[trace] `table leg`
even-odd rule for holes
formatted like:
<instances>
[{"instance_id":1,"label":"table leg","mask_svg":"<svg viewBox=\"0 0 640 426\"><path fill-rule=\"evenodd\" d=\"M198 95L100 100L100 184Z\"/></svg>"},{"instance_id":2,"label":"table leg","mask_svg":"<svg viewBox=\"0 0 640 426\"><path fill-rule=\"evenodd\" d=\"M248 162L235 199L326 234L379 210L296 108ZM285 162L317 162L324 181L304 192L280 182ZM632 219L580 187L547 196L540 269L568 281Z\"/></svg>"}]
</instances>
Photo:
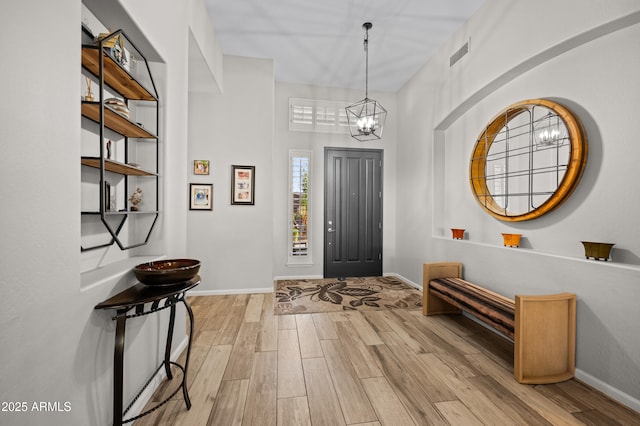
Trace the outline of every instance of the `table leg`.
<instances>
[{"instance_id":1,"label":"table leg","mask_svg":"<svg viewBox=\"0 0 640 426\"><path fill-rule=\"evenodd\" d=\"M116 329L114 349L114 382L113 405L113 422L114 426L122 426L123 404L123 377L124 369L123 364L125 337L126 311L127 310L117 313L116 320Z\"/></svg>"},{"instance_id":2,"label":"table leg","mask_svg":"<svg viewBox=\"0 0 640 426\"><path fill-rule=\"evenodd\" d=\"M194 330L194 316L192 310L187 302L186 297L182 300L188 313L189 317L189 324L190 326L189 331L187 353L184 368L183 385L183 394L187 406L187 410L191 408L191 402L188 394L187 383L187 378L188 368L190 360L190 356L192 341Z\"/></svg>"},{"instance_id":3,"label":"table leg","mask_svg":"<svg viewBox=\"0 0 640 426\"><path fill-rule=\"evenodd\" d=\"M176 310L175 309L175 303L170 308L170 318L168 330L167 340L165 350L164 364L167 377L170 381L172 378L172 374L170 368L170 360L172 343L172 339L174 328Z\"/></svg>"}]
</instances>

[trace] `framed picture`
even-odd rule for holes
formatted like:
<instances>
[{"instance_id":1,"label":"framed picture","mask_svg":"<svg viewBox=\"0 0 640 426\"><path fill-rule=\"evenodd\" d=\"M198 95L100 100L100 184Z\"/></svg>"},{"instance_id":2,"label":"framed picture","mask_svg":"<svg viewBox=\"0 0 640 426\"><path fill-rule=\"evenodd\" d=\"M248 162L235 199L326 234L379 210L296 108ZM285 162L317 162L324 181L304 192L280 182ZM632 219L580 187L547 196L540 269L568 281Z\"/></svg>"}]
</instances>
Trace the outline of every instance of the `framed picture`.
<instances>
[{"instance_id":1,"label":"framed picture","mask_svg":"<svg viewBox=\"0 0 640 426\"><path fill-rule=\"evenodd\" d=\"M212 210L213 194L213 184L202 184L190 183L190 210Z\"/></svg>"},{"instance_id":2,"label":"framed picture","mask_svg":"<svg viewBox=\"0 0 640 426\"><path fill-rule=\"evenodd\" d=\"M255 166L248 166L232 165L231 194L231 205L254 205L255 183Z\"/></svg>"},{"instance_id":3,"label":"framed picture","mask_svg":"<svg viewBox=\"0 0 640 426\"><path fill-rule=\"evenodd\" d=\"M209 160L194 160L194 175L209 175Z\"/></svg>"}]
</instances>

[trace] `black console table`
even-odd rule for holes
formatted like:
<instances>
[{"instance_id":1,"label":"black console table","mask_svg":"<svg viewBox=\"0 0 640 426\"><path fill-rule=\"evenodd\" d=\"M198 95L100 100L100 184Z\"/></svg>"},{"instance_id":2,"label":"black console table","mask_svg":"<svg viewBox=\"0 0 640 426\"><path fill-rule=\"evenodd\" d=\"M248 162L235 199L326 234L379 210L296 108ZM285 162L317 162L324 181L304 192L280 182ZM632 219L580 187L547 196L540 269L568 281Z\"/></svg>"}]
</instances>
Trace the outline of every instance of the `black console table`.
<instances>
[{"instance_id":1,"label":"black console table","mask_svg":"<svg viewBox=\"0 0 640 426\"><path fill-rule=\"evenodd\" d=\"M191 348L194 318L193 313L185 298L185 293L200 283L200 277L197 276L188 281L173 284L152 286L138 283L131 287L96 305L95 309L105 309L116 310L115 320L116 324L114 355L113 424L118 426L135 420L154 411L167 402L182 388L187 409L190 409L191 405L187 388L187 374ZM123 410L123 369L126 319L132 318L160 311L170 307L170 320L166 343L164 360L127 408ZM167 398L152 408L132 418L124 419L125 415L160 370L164 367L168 379L172 380L171 364L182 370L183 376L180 386ZM184 366L170 361L170 357L176 310L176 306L179 301L183 303L189 316L190 331L188 338L187 353Z\"/></svg>"}]
</instances>

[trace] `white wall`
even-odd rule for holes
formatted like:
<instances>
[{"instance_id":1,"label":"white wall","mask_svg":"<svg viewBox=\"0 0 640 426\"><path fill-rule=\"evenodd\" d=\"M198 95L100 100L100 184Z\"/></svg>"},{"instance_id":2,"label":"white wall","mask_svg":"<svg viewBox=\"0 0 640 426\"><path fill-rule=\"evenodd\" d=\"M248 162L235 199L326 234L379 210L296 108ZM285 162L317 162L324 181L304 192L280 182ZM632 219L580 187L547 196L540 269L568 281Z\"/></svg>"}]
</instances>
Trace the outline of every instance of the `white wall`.
<instances>
[{"instance_id":1,"label":"white wall","mask_svg":"<svg viewBox=\"0 0 640 426\"><path fill-rule=\"evenodd\" d=\"M323 268L322 246L323 186L324 146L334 146L384 149L384 198L383 271L392 271L395 257L395 136L396 131L395 94L377 93L371 95L390 110L383 140L379 142L360 143L345 135L292 132L288 130L288 97L354 102L364 95L358 91L274 83L273 61L225 56L224 65L225 86L222 94L214 95L192 92L189 99L189 154L188 167L192 170L193 159L211 160L211 175L195 175L190 171L190 182L214 184L213 211L189 211L188 254L203 261L201 272L203 282L194 293L206 294L271 291L274 277L295 276L322 276ZM312 210L311 215L313 264L305 266L287 266L287 214L288 161L290 149L312 150L313 154L311 193ZM256 206L230 206L231 164L256 165Z\"/></svg>"},{"instance_id":2,"label":"white wall","mask_svg":"<svg viewBox=\"0 0 640 426\"><path fill-rule=\"evenodd\" d=\"M189 93L189 145L188 158L185 162L191 183L213 183L213 211L188 211L188 256L202 261L201 271L202 283L194 293L205 294L262 291L271 291L273 274L271 254L273 245L272 224L273 186L272 182L274 134L273 130L274 78L273 61L229 56L224 56L224 93L216 95L193 92ZM231 165L246 165L255 166L255 205L230 205ZM193 175L193 160L210 160L210 175ZM186 184L180 191L188 192Z\"/></svg>"},{"instance_id":3,"label":"white wall","mask_svg":"<svg viewBox=\"0 0 640 426\"><path fill-rule=\"evenodd\" d=\"M275 134L273 186L274 205L273 212L273 237L274 245L271 253L275 277L323 277L324 193L324 147L340 147L383 150L383 273L395 272L396 250L395 246L396 210L395 178L396 174L396 145L397 119L396 94L381 92L370 93L370 97L380 102L388 111L384 132L381 140L364 142L360 142L345 134L318 133L289 131L288 119L289 98L299 98L352 103L364 98L364 91L329 88L281 83L277 83L275 101ZM312 265L287 265L288 221L290 217L288 211L288 168L289 150L312 150L312 173L310 185L310 222Z\"/></svg>"},{"instance_id":4,"label":"white wall","mask_svg":"<svg viewBox=\"0 0 640 426\"><path fill-rule=\"evenodd\" d=\"M80 7L77 1L68 0L55 3L42 2L37 9L30 2L14 2L4 6L0 21L1 40L15 40L11 43L2 43L0 54L11 61L3 60L0 83L4 99L0 108L0 137L3 153L0 159L2 218L0 222L0 285L3 295L0 301L0 342L3 360L0 367L0 401L29 401L34 401L73 400L81 406L84 397L75 400L76 393L70 390L76 382L74 363L78 341L86 324L73 321L79 314L86 318L91 306L84 308L79 300L80 277L78 272L79 254L79 152L80 115L78 75L80 59L79 40ZM0 423L17 424L30 414L14 414L0 413ZM57 49L39 49L43 40L51 39L53 33L61 42ZM58 418L69 418L70 414L60 414ZM42 420L47 418L47 414L38 416Z\"/></svg>"},{"instance_id":5,"label":"white wall","mask_svg":"<svg viewBox=\"0 0 640 426\"><path fill-rule=\"evenodd\" d=\"M81 2L77 0L10 2L4 5L0 20L0 36L12 43L2 43L0 54L12 60L3 62L0 81L4 100L0 109L0 139L4 153L0 158L0 198L3 208L0 232L0 287L3 293L0 303L0 343L3 349L0 367L0 401L26 401L27 413L0 413L0 423L15 425L111 425L114 324L111 313L95 311L94 306L132 283L131 265L148 256L113 263L103 262L99 268L85 273L80 253L81 168L79 163L81 136L80 100L82 89L79 83ZM186 202L178 204L177 199L186 200L187 81L189 12L199 8L202 19L204 6L200 0L190 1L188 9L180 2L164 0L147 7L136 1L96 2L108 12L106 27L117 28L120 21L137 28L158 51L159 73L156 83L161 93L163 124L160 135L164 161L161 173L166 192L162 222L154 232L154 242L139 254L176 257L186 255ZM158 364L165 344L157 338L165 335L168 310L158 315L129 320L126 335L125 368L125 401L126 405ZM184 309L179 308L173 349L184 343L185 331ZM63 412L37 412L32 409L34 402L57 404ZM70 402L70 411L64 411L66 402Z\"/></svg>"},{"instance_id":6,"label":"white wall","mask_svg":"<svg viewBox=\"0 0 640 426\"><path fill-rule=\"evenodd\" d=\"M638 74L640 67L636 41L640 39L640 10L636 1L600 2L511 2L494 0L487 3L399 93L398 161L405 165L398 175L398 198L407 198L409 182L420 181L420 194L412 208L398 211L398 273L419 281L423 261L462 261L465 277L506 295L568 291L578 294L577 376L640 410L640 341L633 326L640 318L635 302L640 297L640 244L635 237L637 232L636 215L640 201L630 193L632 183L640 178L635 162L639 149L633 138L640 126L634 116L640 108ZM570 106L583 121L589 141L589 160L582 181L570 199L553 212L537 220L517 224L496 221L474 202L467 180L471 149L482 129L497 112L513 102L538 97L550 97ZM613 263L585 260L580 240L614 242ZM502 247L501 232L523 233L524 245L518 249ZM450 70L447 58L469 38L471 52ZM468 240L451 240L450 227L467 228ZM422 120L419 128L403 125L406 116L407 122Z\"/></svg>"}]
</instances>

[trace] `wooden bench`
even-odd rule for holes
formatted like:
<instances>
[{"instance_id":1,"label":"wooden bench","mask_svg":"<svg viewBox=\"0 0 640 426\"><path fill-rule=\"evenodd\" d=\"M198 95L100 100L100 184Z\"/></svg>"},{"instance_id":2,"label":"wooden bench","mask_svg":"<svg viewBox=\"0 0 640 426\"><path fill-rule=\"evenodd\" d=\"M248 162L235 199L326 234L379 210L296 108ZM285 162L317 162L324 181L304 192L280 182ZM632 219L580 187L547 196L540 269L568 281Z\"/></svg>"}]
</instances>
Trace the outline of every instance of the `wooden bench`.
<instances>
[{"instance_id":1,"label":"wooden bench","mask_svg":"<svg viewBox=\"0 0 640 426\"><path fill-rule=\"evenodd\" d=\"M571 293L563 293L547 295L516 295L513 300L463 280L461 263L449 262L445 263L428 263L423 266L423 315L448 314L466 312L514 341L514 377L519 383L536 384L543 384L560 382L574 378L575 371L576 295Z\"/></svg>"}]
</instances>

